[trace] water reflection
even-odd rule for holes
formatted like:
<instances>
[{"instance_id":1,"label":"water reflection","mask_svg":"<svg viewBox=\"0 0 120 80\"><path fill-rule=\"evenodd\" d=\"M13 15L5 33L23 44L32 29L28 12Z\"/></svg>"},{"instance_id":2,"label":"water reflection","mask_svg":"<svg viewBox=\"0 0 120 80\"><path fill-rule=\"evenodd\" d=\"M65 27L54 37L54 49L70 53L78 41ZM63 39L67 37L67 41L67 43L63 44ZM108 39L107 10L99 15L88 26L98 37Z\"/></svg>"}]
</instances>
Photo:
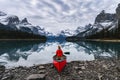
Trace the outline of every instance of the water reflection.
<instances>
[{"instance_id":1,"label":"water reflection","mask_svg":"<svg viewBox=\"0 0 120 80\"><path fill-rule=\"evenodd\" d=\"M120 43L96 42L78 42L74 43L62 41L58 42L54 41L48 41L45 43L41 43L38 41L1 41L0 44L0 64L4 65L8 67L19 66L19 65L24 66L32 66L34 64L40 64L51 63L52 61L52 56L55 55L55 51L57 50L57 46L60 45L61 45L64 52L70 52L70 55L66 55L68 61L83 60L92 60L96 59L113 58L120 59Z\"/></svg>"},{"instance_id":2,"label":"water reflection","mask_svg":"<svg viewBox=\"0 0 120 80\"><path fill-rule=\"evenodd\" d=\"M0 44L0 56L4 56L4 57L8 59L6 60L14 61L18 61L20 57L25 58L23 59L27 59L27 56L31 54L25 54L30 50L31 50L32 47L34 51L35 51L34 47L39 44L39 42L27 41L1 41Z\"/></svg>"},{"instance_id":3,"label":"water reflection","mask_svg":"<svg viewBox=\"0 0 120 80\"><path fill-rule=\"evenodd\" d=\"M107 57L112 58L120 59L120 43L115 42L117 43L113 42L97 42L91 41L89 42L77 42L77 44L84 47L85 48L85 52L89 54L93 54L95 58L95 59L104 58L109 58Z\"/></svg>"}]
</instances>

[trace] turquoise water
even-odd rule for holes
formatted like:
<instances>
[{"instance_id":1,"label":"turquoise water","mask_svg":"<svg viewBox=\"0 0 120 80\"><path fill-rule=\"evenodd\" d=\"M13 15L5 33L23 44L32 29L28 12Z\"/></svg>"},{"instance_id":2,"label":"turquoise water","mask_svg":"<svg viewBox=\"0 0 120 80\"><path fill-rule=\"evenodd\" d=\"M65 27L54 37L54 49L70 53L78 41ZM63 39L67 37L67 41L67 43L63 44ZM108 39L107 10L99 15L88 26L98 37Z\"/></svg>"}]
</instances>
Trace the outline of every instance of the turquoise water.
<instances>
[{"instance_id":1,"label":"turquoise water","mask_svg":"<svg viewBox=\"0 0 120 80\"><path fill-rule=\"evenodd\" d=\"M70 54L64 54L67 56L67 60L68 62L72 61L85 60L89 60L87 61L98 59L110 59L114 58L116 59L120 59L120 43L116 43L102 42L72 42L66 42L48 41L45 43L41 43L38 41L0 41L0 65L5 65L7 67L25 66L31 66L35 64L41 64L52 63L53 59L52 58L55 54L56 49L57 51L57 46L59 45L63 46L62 47L63 52L70 52Z\"/></svg>"}]
</instances>

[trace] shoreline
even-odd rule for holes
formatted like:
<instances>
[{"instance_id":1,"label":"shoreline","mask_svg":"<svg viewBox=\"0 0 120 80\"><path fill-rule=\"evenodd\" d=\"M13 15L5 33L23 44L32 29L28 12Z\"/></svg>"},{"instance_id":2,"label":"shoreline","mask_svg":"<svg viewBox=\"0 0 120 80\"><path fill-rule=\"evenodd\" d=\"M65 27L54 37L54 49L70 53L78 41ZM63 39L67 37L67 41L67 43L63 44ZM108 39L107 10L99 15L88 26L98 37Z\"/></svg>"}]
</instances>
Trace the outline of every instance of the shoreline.
<instances>
[{"instance_id":1,"label":"shoreline","mask_svg":"<svg viewBox=\"0 0 120 80\"><path fill-rule=\"evenodd\" d=\"M120 42L120 39L85 39L85 41L91 41L104 42ZM84 41L84 40L83 39L83 41Z\"/></svg>"},{"instance_id":2,"label":"shoreline","mask_svg":"<svg viewBox=\"0 0 120 80\"><path fill-rule=\"evenodd\" d=\"M0 41L40 41L38 40L42 41L41 40L43 41L47 39L0 39Z\"/></svg>"},{"instance_id":3,"label":"shoreline","mask_svg":"<svg viewBox=\"0 0 120 80\"><path fill-rule=\"evenodd\" d=\"M13 68L7 69L6 70L4 66L0 66L0 80L39 80L37 79L44 80L60 80L58 79L63 80L120 80L120 60L114 59L115 60L109 59L104 59L106 60L101 60L85 61L74 61L67 63L67 64L64 69L61 73L58 73L56 69L54 67L52 63L46 64L35 65L30 67L23 67L21 66Z\"/></svg>"},{"instance_id":4,"label":"shoreline","mask_svg":"<svg viewBox=\"0 0 120 80\"><path fill-rule=\"evenodd\" d=\"M91 41L104 42L120 42L120 39L82 39L82 41ZM0 41L46 41L46 39L0 39ZM81 40L80 39L80 41L81 41Z\"/></svg>"}]
</instances>

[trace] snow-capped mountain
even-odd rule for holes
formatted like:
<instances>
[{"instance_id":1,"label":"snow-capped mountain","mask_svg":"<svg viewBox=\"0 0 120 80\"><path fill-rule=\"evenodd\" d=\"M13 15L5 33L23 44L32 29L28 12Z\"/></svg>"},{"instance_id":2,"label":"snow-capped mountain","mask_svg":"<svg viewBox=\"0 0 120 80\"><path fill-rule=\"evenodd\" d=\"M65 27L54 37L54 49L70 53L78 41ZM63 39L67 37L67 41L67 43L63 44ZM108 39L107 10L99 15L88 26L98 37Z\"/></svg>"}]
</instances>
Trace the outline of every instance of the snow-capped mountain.
<instances>
[{"instance_id":1,"label":"snow-capped mountain","mask_svg":"<svg viewBox=\"0 0 120 80\"><path fill-rule=\"evenodd\" d=\"M63 37L68 36L74 35L74 31L68 29L66 30L62 30L59 34L58 32L57 36L65 36Z\"/></svg>"},{"instance_id":2,"label":"snow-capped mountain","mask_svg":"<svg viewBox=\"0 0 120 80\"><path fill-rule=\"evenodd\" d=\"M118 27L116 25L117 23L113 21L107 22L109 21L104 21L106 22L102 22L94 24L89 27L89 29L87 29L84 33L80 33L76 36L81 37L85 37L93 35L103 31L103 30L112 31L116 29Z\"/></svg>"},{"instance_id":3,"label":"snow-capped mountain","mask_svg":"<svg viewBox=\"0 0 120 80\"><path fill-rule=\"evenodd\" d=\"M0 16L0 23L4 24L5 25L17 25L19 22L20 21L18 17L14 15L6 15L8 14Z\"/></svg>"},{"instance_id":4,"label":"snow-capped mountain","mask_svg":"<svg viewBox=\"0 0 120 80\"><path fill-rule=\"evenodd\" d=\"M36 27L38 30L39 34L47 36L53 36L53 34L45 30L45 28L41 28L40 26L36 26Z\"/></svg>"},{"instance_id":5,"label":"snow-capped mountain","mask_svg":"<svg viewBox=\"0 0 120 80\"><path fill-rule=\"evenodd\" d=\"M70 36L74 36L78 34L79 33L86 31L86 28L81 26L78 27L74 30L69 30L71 29L62 30L59 34L58 32L57 36L61 36L65 37Z\"/></svg>"},{"instance_id":6,"label":"snow-capped mountain","mask_svg":"<svg viewBox=\"0 0 120 80\"><path fill-rule=\"evenodd\" d=\"M114 14L108 13L107 14L104 10L100 12L100 15L99 13L95 19L95 20L94 24L89 24L83 27L79 27L75 30L71 30L67 29L68 30L63 30L57 35L65 36L63 37L76 36L82 38L108 38L106 37L113 38L115 35L117 39L118 38L118 34L120 29L119 28L117 25L119 22L117 17L115 13ZM118 14L117 15L119 14L118 10L119 10L118 8L116 9ZM120 8L120 5L117 6Z\"/></svg>"},{"instance_id":7,"label":"snow-capped mountain","mask_svg":"<svg viewBox=\"0 0 120 80\"><path fill-rule=\"evenodd\" d=\"M97 17L95 19L95 23L93 24L89 24L83 27L81 27L81 26L74 30L68 30L70 29L64 30L63 30L57 35L65 36L66 37L73 36L82 37L83 38L95 35L97 36L98 34L98 36L103 35L104 37L104 34L107 34L115 32L117 28L117 18L116 14L105 13L104 9L102 12L101 10L101 13L97 15Z\"/></svg>"},{"instance_id":8,"label":"snow-capped mountain","mask_svg":"<svg viewBox=\"0 0 120 80\"><path fill-rule=\"evenodd\" d=\"M104 10L100 12L101 13L96 16L94 24L92 24L86 25L84 29L83 28L83 32L81 28L80 30L82 31L80 32L78 32L78 34L74 36L73 34L73 38L74 37L87 38L91 39L91 38L95 39L100 38L107 38L114 39L112 38L119 39L120 37L119 33L120 35L120 4L118 4L118 7L116 9L116 13L112 14L114 13L106 13ZM72 37L68 37L67 39L72 38Z\"/></svg>"},{"instance_id":9,"label":"snow-capped mountain","mask_svg":"<svg viewBox=\"0 0 120 80\"><path fill-rule=\"evenodd\" d=\"M10 15L0 11L0 23L6 26L8 26L14 30L19 30L23 32L34 33L32 34L43 35L49 35L47 31L44 30L46 29L39 27L41 26L35 26L28 22L27 18L25 18L22 20L18 19L20 18L15 15Z\"/></svg>"},{"instance_id":10,"label":"snow-capped mountain","mask_svg":"<svg viewBox=\"0 0 120 80\"><path fill-rule=\"evenodd\" d=\"M111 38L114 37L115 34L117 37L118 34L116 32L118 28L117 23L118 25L117 21L117 17L116 14L105 13L104 9L100 14L99 13L95 19L95 22L92 26L91 24L87 26L86 27L86 31L83 32L85 33L81 32L75 36L79 37L83 37L86 38L84 37L89 38L109 38L107 37Z\"/></svg>"}]
</instances>

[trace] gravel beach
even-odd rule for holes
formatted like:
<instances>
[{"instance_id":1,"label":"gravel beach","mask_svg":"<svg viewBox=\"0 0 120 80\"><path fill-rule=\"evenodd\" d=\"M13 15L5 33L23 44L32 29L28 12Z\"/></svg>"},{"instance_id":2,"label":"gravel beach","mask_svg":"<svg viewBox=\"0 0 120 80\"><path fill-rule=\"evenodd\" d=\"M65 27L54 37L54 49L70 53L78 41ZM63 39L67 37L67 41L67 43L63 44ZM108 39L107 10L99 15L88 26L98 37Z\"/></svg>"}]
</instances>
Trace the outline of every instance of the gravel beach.
<instances>
[{"instance_id":1,"label":"gravel beach","mask_svg":"<svg viewBox=\"0 0 120 80\"><path fill-rule=\"evenodd\" d=\"M120 80L120 60L115 60L108 59L104 60L100 60L86 61L73 61L69 63L68 62L64 69L61 73L58 73L56 69L54 67L52 63L49 64L35 65L31 67L23 67L21 66L13 68L7 69L3 66L0 66L0 80Z\"/></svg>"}]
</instances>

